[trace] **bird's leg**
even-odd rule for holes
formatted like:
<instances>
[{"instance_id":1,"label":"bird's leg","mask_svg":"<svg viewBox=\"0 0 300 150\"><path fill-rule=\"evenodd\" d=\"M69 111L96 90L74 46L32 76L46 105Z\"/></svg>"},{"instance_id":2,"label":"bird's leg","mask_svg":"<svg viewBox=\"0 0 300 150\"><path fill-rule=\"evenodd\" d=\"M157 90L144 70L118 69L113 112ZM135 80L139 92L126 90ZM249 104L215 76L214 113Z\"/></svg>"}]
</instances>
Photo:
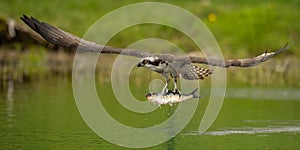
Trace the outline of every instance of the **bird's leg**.
<instances>
[{"instance_id":1,"label":"bird's leg","mask_svg":"<svg viewBox=\"0 0 300 150\"><path fill-rule=\"evenodd\" d=\"M177 77L174 77L174 91L175 93L179 93L180 95L180 92L178 88L177 87Z\"/></svg>"},{"instance_id":2,"label":"bird's leg","mask_svg":"<svg viewBox=\"0 0 300 150\"><path fill-rule=\"evenodd\" d=\"M168 91L167 86L168 88L168 84L170 80L167 74L162 74L166 81L166 84L163 89L161 93L164 94L166 94Z\"/></svg>"}]
</instances>

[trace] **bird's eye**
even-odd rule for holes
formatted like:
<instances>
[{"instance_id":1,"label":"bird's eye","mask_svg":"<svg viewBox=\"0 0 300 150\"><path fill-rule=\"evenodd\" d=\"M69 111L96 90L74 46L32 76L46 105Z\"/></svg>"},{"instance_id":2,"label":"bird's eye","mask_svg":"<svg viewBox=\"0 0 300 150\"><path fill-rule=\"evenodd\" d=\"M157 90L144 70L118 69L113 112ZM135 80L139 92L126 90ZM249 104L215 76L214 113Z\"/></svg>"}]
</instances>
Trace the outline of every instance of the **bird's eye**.
<instances>
[{"instance_id":1,"label":"bird's eye","mask_svg":"<svg viewBox=\"0 0 300 150\"><path fill-rule=\"evenodd\" d=\"M144 64L147 64L149 61L148 60L144 60Z\"/></svg>"}]
</instances>

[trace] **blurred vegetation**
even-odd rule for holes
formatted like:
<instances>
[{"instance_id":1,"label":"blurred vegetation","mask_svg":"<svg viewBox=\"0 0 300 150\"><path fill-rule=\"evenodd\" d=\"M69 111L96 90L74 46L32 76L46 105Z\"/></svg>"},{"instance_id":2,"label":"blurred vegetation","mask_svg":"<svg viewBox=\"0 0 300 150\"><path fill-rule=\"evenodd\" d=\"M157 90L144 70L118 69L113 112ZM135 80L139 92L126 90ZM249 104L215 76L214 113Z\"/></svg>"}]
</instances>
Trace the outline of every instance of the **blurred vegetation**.
<instances>
[{"instance_id":1,"label":"blurred vegetation","mask_svg":"<svg viewBox=\"0 0 300 150\"><path fill-rule=\"evenodd\" d=\"M207 0L196 1L190 0L186 1L174 0L167 0L165 1L158 1L173 4L188 10L203 20L215 36L226 56L233 57L246 56L260 53L265 48L275 49L280 47L289 41L296 41L295 45L289 52L300 56L300 52L295 50L300 47L299 39L300 29L298 21L300 18L300 0L248 0L240 1L228 0L224 1L218 0L213 1ZM136 0L122 1L113 0L109 1L99 0L84 0L86 1L74 0L63 1L57 0L48 1L30 0L23 1L18 0L14 1L0 1L0 13L15 19L19 22L22 22L18 18L24 14L35 17L42 20L59 27L76 35L82 36L94 22L104 15L120 7L130 4L141 2ZM183 36L178 36L178 32L166 27L157 25L142 25L127 29L115 37L116 39L109 44L124 47L140 38L151 37L162 37L189 50L196 50L189 39ZM208 19L212 16L215 16L215 19Z\"/></svg>"},{"instance_id":2,"label":"blurred vegetation","mask_svg":"<svg viewBox=\"0 0 300 150\"><path fill-rule=\"evenodd\" d=\"M208 27L216 38L221 48L225 58L239 58L255 56L263 52L267 49L271 51L281 47L287 42L296 42L292 48L279 56L275 57L273 62L267 62L268 65L261 67L254 67L246 75L242 73L237 73L240 68L235 68L228 74L229 78L236 78L234 76L240 76L240 79L254 82L260 82L255 78L268 75L270 82L282 77L286 79L282 84L291 84L299 86L300 84L297 76L298 72L300 52L296 50L300 48L299 36L300 38L300 28L299 24L300 16L300 0L242 0L244 1L228 0L225 1L217 0L212 1L208 0L194 1L196 0L166 0L164 1L156 1L173 4L183 8L198 16ZM112 0L108 1L100 0L70 0L66 1L56 0L47 1L33 0L16 0L12 1L0 1L0 15L16 19L17 23L21 23L19 17L25 14L29 16L33 16L76 35L81 36L85 33L92 24L104 15L116 9L126 5L144 1L131 0L125 1ZM144 24L128 28L117 35L107 44L118 47L125 47L138 40L153 37L162 38L170 41L176 44L184 50L188 52L193 51L198 49L189 38L175 30L165 26L148 24ZM21 62L28 61L37 61L33 55L20 59ZM22 46L14 46L15 49L21 49ZM47 56L42 56L38 59L44 59ZM28 72L34 71L27 67ZM46 55L42 49L41 55ZM280 69L280 66L285 66L285 69ZM65 72L70 69L64 68ZM268 82L266 79L261 82ZM290 67L292 63L294 67Z\"/></svg>"}]
</instances>

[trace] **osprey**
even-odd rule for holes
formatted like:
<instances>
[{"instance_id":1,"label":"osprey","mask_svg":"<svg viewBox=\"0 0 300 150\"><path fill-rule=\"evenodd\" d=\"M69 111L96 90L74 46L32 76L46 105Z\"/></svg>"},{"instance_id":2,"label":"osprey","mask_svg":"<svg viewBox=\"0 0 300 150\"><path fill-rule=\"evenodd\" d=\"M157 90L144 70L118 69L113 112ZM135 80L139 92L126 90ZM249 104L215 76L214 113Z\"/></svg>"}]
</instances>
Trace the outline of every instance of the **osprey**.
<instances>
[{"instance_id":1,"label":"osprey","mask_svg":"<svg viewBox=\"0 0 300 150\"><path fill-rule=\"evenodd\" d=\"M170 80L169 75L173 78L174 84L174 91L178 92L177 83L177 77L181 77L188 80L196 80L203 79L214 72L210 69L208 69L193 65L188 61L179 60L173 59L168 60L164 60L164 58L160 58L157 56L150 56L152 57L146 57L144 58L138 63L137 67L144 67L154 71L161 74L165 79L166 80L166 84L163 89L161 93L166 93L167 91L168 84Z\"/></svg>"},{"instance_id":2,"label":"osprey","mask_svg":"<svg viewBox=\"0 0 300 150\"><path fill-rule=\"evenodd\" d=\"M166 89L170 80L168 76L169 74L174 80L174 89L177 90L177 79L180 75L185 79L189 80L193 80L202 79L208 75L212 74L212 70L196 66L191 63L208 64L212 66L226 67L249 67L257 65L261 63L270 59L276 55L290 48L294 43L288 44L289 43L273 52L266 52L259 55L255 57L239 59L225 59L227 60L213 58L195 57L180 56L176 56L171 54L151 54L142 50L132 49L128 49L112 47L94 43L80 38L70 33L66 32L47 23L39 21L33 17L29 17L24 15L20 18L24 22L32 29L39 34L46 40L51 43L55 45L61 46L65 48L78 49L79 51L90 52L106 53L111 54L118 54L125 55L142 58L142 60L138 63L137 67L143 67L148 68L152 70L161 74L166 80L166 84L164 88L162 93L166 93Z\"/></svg>"}]
</instances>

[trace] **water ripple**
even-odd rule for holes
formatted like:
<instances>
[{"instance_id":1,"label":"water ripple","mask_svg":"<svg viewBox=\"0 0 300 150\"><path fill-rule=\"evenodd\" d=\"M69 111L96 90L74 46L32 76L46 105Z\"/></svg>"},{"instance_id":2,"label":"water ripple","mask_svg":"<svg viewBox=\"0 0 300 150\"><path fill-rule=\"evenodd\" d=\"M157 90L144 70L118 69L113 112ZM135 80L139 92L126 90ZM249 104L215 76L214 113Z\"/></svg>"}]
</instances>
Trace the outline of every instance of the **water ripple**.
<instances>
[{"instance_id":1,"label":"water ripple","mask_svg":"<svg viewBox=\"0 0 300 150\"><path fill-rule=\"evenodd\" d=\"M282 126L280 127L254 127L250 129L249 127L245 128L245 127L238 128L226 130L216 131L211 131L203 133L202 134L197 131L192 131L187 133L181 134L184 135L195 135L193 136L199 135L203 135L220 136L229 135L246 134L264 134L281 133L299 133L300 131L300 126Z\"/></svg>"},{"instance_id":2,"label":"water ripple","mask_svg":"<svg viewBox=\"0 0 300 150\"><path fill-rule=\"evenodd\" d=\"M227 89L226 96L226 97L235 98L245 98L249 99L249 98L253 99L257 99L259 100L263 99L276 100L300 100L300 89L272 89L254 88L229 88L231 89Z\"/></svg>"}]
</instances>

